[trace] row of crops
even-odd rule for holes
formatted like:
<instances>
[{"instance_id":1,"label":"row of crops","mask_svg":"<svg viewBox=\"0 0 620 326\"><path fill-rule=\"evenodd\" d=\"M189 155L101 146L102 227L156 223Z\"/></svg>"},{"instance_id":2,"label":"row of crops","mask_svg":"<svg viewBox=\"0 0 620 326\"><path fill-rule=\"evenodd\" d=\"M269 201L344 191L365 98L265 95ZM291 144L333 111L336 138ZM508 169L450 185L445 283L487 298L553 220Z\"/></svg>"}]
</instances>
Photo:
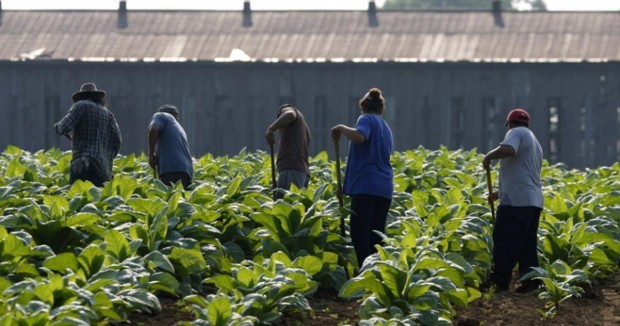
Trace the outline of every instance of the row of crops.
<instances>
[{"instance_id":1,"label":"row of crops","mask_svg":"<svg viewBox=\"0 0 620 326\"><path fill-rule=\"evenodd\" d=\"M203 156L195 161L195 182L187 192L180 186L172 189L153 179L145 156L124 156L116 159L113 180L100 189L81 181L68 185L68 172L71 154L54 149L30 153L11 146L0 156L0 325L84 325L125 321L131 313L160 311L160 297L175 297L193 310L195 325L255 324L275 322L287 311L309 312L312 308L307 299L320 288L335 289L342 298L361 298L359 312L362 324L385 325L414 324L450 324L457 308L481 297L480 285L491 269L492 230L480 155L475 152L419 149L392 154L392 162L395 172L395 193L382 248L359 271L350 242L339 234L339 217L348 210L339 208L335 193L335 165L324 152L310 160L312 177L308 190L294 190L275 203L270 197L270 157L263 152L241 153L232 157ZM617 270L620 253L620 165L583 171L569 170L561 165L543 167L545 202L539 233L540 268L531 274L543 280L545 287L539 295L545 316L551 318L560 304Z\"/></svg>"}]
</instances>

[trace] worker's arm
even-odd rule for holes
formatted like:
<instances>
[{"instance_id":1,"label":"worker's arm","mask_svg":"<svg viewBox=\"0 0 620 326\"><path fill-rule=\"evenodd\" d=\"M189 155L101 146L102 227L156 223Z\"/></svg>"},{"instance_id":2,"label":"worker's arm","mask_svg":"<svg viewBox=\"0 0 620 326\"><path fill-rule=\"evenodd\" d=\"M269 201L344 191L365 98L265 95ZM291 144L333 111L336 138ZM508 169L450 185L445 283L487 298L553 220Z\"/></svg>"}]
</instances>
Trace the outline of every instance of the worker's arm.
<instances>
[{"instance_id":1,"label":"worker's arm","mask_svg":"<svg viewBox=\"0 0 620 326\"><path fill-rule=\"evenodd\" d=\"M275 143L274 136L275 131L292 123L297 119L297 113L292 107L288 107L283 109L280 115L268 128L265 134L266 139L269 145Z\"/></svg>"},{"instance_id":2,"label":"worker's arm","mask_svg":"<svg viewBox=\"0 0 620 326\"><path fill-rule=\"evenodd\" d=\"M485 156L482 163L485 168L489 168L492 160L504 159L505 158L512 157L515 155L515 151L511 146L505 145L501 145L496 148L488 152Z\"/></svg>"},{"instance_id":3,"label":"worker's arm","mask_svg":"<svg viewBox=\"0 0 620 326\"><path fill-rule=\"evenodd\" d=\"M152 124L148 126L148 133L149 149L148 153L149 159L149 163L154 170L157 164L157 156L155 152L155 147L157 143L160 129L156 125Z\"/></svg>"},{"instance_id":4,"label":"worker's arm","mask_svg":"<svg viewBox=\"0 0 620 326\"><path fill-rule=\"evenodd\" d=\"M355 144L362 144L366 139L364 135L361 132L354 128L352 128L342 124L334 126L331 130L332 137L334 141L338 142L342 133L348 138Z\"/></svg>"}]
</instances>

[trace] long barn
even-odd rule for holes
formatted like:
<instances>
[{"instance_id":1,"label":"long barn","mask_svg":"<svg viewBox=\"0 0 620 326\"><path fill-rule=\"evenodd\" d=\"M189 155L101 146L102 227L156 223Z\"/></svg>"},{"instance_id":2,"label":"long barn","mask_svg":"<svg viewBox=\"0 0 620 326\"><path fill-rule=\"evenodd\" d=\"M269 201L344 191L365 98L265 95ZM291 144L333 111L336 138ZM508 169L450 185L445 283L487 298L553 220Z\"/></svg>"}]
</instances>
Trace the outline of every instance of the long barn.
<instances>
[{"instance_id":1,"label":"long barn","mask_svg":"<svg viewBox=\"0 0 620 326\"><path fill-rule=\"evenodd\" d=\"M503 123L509 108L524 107L532 113L532 125L548 160L579 168L609 165L620 160L620 15L616 12L525 12L503 11L498 7L485 11L377 11L372 3L367 11L252 11L248 4L241 11L128 11L122 1L118 11L0 11L0 112L0 148L13 145L32 151L51 147L70 148L67 140L54 134L52 126L71 106L71 95L83 82L92 81L107 92L110 110L117 116L123 135L123 154L146 151L146 128L152 115L162 103L179 105L194 157L210 152L217 155L238 153L244 147L250 150L267 149L263 135L281 103L293 103L304 111L312 132L312 153L332 149L328 130L336 123L354 124L359 111L357 101L371 86L383 89L388 103L385 117L393 129L396 151L423 146L489 150L500 142L504 134Z\"/></svg>"}]
</instances>

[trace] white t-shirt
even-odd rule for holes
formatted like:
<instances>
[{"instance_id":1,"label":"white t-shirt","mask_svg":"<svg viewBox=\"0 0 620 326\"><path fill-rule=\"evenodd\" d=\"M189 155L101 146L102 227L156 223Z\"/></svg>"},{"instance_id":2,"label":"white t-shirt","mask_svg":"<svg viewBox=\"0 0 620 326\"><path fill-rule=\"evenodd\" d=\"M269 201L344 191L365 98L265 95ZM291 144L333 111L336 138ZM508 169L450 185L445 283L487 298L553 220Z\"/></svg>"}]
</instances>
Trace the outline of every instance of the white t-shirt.
<instances>
[{"instance_id":1,"label":"white t-shirt","mask_svg":"<svg viewBox=\"0 0 620 326\"><path fill-rule=\"evenodd\" d=\"M543 157L543 152L541 146L536 137L530 129L526 127L517 127L509 130L506 135L504 141L499 145L512 147L515 152L514 156L500 160L499 187L499 205L512 206L532 206L543 208L543 198L541 178L540 175Z\"/></svg>"}]
</instances>

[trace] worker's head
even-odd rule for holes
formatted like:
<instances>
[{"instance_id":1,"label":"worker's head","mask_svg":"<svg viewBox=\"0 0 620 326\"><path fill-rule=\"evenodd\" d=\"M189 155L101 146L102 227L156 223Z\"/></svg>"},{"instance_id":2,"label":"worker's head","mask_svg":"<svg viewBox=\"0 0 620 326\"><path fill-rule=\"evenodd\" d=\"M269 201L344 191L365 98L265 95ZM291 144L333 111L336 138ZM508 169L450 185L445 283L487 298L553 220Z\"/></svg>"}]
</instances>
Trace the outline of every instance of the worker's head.
<instances>
[{"instance_id":1,"label":"worker's head","mask_svg":"<svg viewBox=\"0 0 620 326\"><path fill-rule=\"evenodd\" d=\"M277 113L277 117L281 117L280 116L282 113L284 109L289 108L293 108L295 107L291 104L283 104L278 108Z\"/></svg>"},{"instance_id":2,"label":"worker's head","mask_svg":"<svg viewBox=\"0 0 620 326\"><path fill-rule=\"evenodd\" d=\"M359 102L359 105L363 113L367 113L376 114L382 115L385 108L385 101L383 96L381 92L378 88L372 88L367 92Z\"/></svg>"},{"instance_id":3,"label":"worker's head","mask_svg":"<svg viewBox=\"0 0 620 326\"><path fill-rule=\"evenodd\" d=\"M509 127L512 128L522 126L529 127L530 120L530 116L528 112L526 110L519 108L510 111L508 115L506 120L505 127Z\"/></svg>"},{"instance_id":4,"label":"worker's head","mask_svg":"<svg viewBox=\"0 0 620 326\"><path fill-rule=\"evenodd\" d=\"M81 85L80 90L72 95L72 99L74 103L83 100L90 100L96 103L101 103L99 104L105 105L105 100L106 92L102 90L98 90L95 84L91 82L88 82Z\"/></svg>"},{"instance_id":5,"label":"worker's head","mask_svg":"<svg viewBox=\"0 0 620 326\"><path fill-rule=\"evenodd\" d=\"M179 111L177 107L173 105L169 104L164 104L159 108L158 112L161 112L170 114L177 120L179 120Z\"/></svg>"}]
</instances>

